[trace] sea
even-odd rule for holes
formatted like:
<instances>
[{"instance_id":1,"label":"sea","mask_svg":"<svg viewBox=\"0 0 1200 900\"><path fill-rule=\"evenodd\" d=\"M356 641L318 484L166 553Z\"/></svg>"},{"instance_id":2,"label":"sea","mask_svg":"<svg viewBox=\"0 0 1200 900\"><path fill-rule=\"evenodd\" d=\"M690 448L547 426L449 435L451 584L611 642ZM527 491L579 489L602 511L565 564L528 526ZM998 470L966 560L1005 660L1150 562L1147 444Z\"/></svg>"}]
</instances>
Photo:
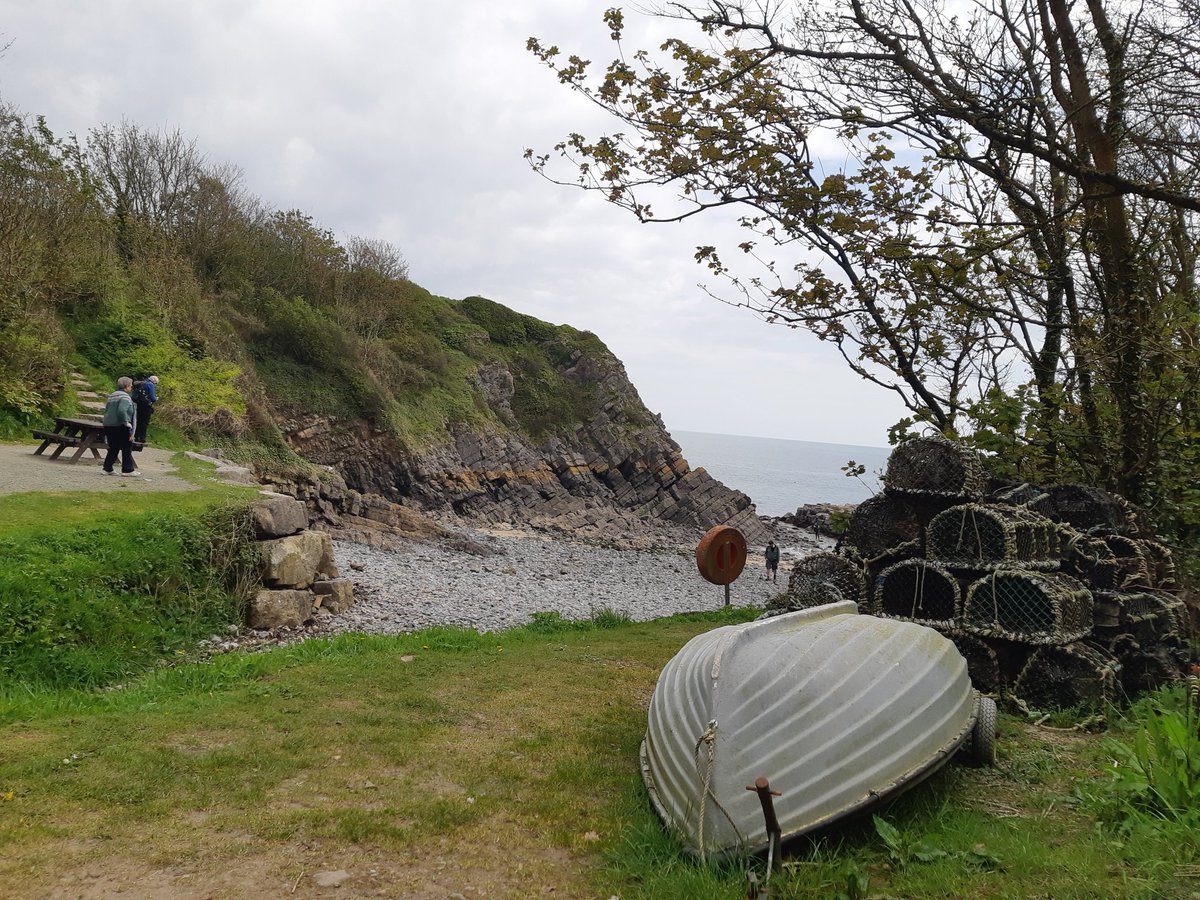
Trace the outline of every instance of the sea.
<instances>
[{"instance_id":1,"label":"sea","mask_svg":"<svg viewBox=\"0 0 1200 900\"><path fill-rule=\"evenodd\" d=\"M748 495L755 502L759 515L777 516L793 512L802 505L818 503L858 503L882 490L881 479L891 449L793 440L681 431L671 431L692 469L704 467L717 480ZM861 479L849 477L840 469L851 460L867 467Z\"/></svg>"}]
</instances>

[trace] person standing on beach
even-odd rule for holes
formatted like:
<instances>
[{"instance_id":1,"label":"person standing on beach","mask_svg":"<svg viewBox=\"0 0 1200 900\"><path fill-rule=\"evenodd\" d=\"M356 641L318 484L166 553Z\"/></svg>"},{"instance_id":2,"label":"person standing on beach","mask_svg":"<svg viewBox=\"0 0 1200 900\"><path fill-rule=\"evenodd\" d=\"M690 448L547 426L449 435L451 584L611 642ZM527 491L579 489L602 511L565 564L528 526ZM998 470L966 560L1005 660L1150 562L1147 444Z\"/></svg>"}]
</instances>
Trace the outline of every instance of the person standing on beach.
<instances>
[{"instance_id":1,"label":"person standing on beach","mask_svg":"<svg viewBox=\"0 0 1200 900\"><path fill-rule=\"evenodd\" d=\"M777 571L780 558L780 551L773 539L768 542L765 549L765 554L766 574L771 578L772 582L777 582Z\"/></svg>"},{"instance_id":2,"label":"person standing on beach","mask_svg":"<svg viewBox=\"0 0 1200 900\"><path fill-rule=\"evenodd\" d=\"M117 390L110 394L107 400L102 424L108 451L102 465L105 474L113 476L115 462L120 454L122 476L137 476L132 454L132 439L135 427L136 409L129 392L133 383L131 377L123 376L117 380Z\"/></svg>"},{"instance_id":3,"label":"person standing on beach","mask_svg":"<svg viewBox=\"0 0 1200 900\"><path fill-rule=\"evenodd\" d=\"M151 374L148 378L134 383L133 390L131 396L136 408L136 425L133 440L139 443L145 443L147 427L157 401L157 392L158 376Z\"/></svg>"}]
</instances>

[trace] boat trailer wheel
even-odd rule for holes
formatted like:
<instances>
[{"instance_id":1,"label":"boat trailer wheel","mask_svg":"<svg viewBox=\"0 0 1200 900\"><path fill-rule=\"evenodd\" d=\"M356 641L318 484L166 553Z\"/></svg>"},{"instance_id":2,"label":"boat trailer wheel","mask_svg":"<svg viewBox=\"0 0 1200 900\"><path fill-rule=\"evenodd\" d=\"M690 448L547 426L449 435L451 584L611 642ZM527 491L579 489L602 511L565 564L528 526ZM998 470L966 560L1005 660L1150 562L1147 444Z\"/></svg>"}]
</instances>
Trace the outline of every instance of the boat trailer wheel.
<instances>
[{"instance_id":1,"label":"boat trailer wheel","mask_svg":"<svg viewBox=\"0 0 1200 900\"><path fill-rule=\"evenodd\" d=\"M993 698L980 696L977 714L971 734L970 756L973 763L981 767L994 767L996 760L995 748L997 717L997 707Z\"/></svg>"}]
</instances>

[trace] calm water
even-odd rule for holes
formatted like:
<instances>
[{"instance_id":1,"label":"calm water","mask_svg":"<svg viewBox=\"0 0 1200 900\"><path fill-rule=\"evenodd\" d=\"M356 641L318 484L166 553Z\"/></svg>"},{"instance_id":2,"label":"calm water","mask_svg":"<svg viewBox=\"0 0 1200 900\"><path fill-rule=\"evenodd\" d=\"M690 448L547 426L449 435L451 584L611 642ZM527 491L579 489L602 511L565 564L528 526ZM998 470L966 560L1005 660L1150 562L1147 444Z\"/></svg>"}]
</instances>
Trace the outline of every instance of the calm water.
<instances>
[{"instance_id":1,"label":"calm water","mask_svg":"<svg viewBox=\"0 0 1200 900\"><path fill-rule=\"evenodd\" d=\"M881 488L876 474L884 470L890 449L789 440L679 431L673 431L672 436L680 444L684 456L693 468L705 468L713 477L751 497L760 514L777 516L795 511L797 507L810 503L857 503ZM863 480L870 484L870 489L857 479L847 477L840 468L852 459L868 468Z\"/></svg>"}]
</instances>

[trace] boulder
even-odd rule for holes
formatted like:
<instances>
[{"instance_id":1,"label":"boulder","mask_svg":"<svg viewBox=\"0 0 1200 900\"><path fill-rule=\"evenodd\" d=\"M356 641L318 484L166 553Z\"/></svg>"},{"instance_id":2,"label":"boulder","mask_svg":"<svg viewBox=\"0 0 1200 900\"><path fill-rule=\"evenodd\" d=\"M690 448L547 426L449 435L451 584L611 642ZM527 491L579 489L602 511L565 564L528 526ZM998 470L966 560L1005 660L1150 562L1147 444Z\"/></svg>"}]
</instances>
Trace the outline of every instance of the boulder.
<instances>
[{"instance_id":1,"label":"boulder","mask_svg":"<svg viewBox=\"0 0 1200 900\"><path fill-rule=\"evenodd\" d=\"M327 580L320 580L313 583L312 590L314 595L321 608L335 614L343 612L353 606L355 601L352 582L346 578L335 578Z\"/></svg>"},{"instance_id":2,"label":"boulder","mask_svg":"<svg viewBox=\"0 0 1200 900\"><path fill-rule=\"evenodd\" d=\"M328 535L320 532L304 531L297 534L261 543L264 561L263 580L269 585L277 587L307 588L316 580L318 573L335 574L327 570L332 563L332 545Z\"/></svg>"},{"instance_id":3,"label":"boulder","mask_svg":"<svg viewBox=\"0 0 1200 900\"><path fill-rule=\"evenodd\" d=\"M217 466L215 472L215 476L227 482L245 484L257 484L258 482L252 470L246 467L222 464Z\"/></svg>"},{"instance_id":4,"label":"boulder","mask_svg":"<svg viewBox=\"0 0 1200 900\"><path fill-rule=\"evenodd\" d=\"M250 507L256 536L262 539L278 538L295 534L308 527L308 515L306 505L291 497L280 496L257 501Z\"/></svg>"},{"instance_id":5,"label":"boulder","mask_svg":"<svg viewBox=\"0 0 1200 900\"><path fill-rule=\"evenodd\" d=\"M329 534L325 532L317 532L321 545L320 555L317 565L317 573L327 579L337 579L340 574L334 556L332 540Z\"/></svg>"},{"instance_id":6,"label":"boulder","mask_svg":"<svg viewBox=\"0 0 1200 900\"><path fill-rule=\"evenodd\" d=\"M264 630L285 627L295 627L300 625L310 617L314 603L313 591L288 589L280 590L263 589L257 592L250 602L247 613L247 624L251 629Z\"/></svg>"}]
</instances>

